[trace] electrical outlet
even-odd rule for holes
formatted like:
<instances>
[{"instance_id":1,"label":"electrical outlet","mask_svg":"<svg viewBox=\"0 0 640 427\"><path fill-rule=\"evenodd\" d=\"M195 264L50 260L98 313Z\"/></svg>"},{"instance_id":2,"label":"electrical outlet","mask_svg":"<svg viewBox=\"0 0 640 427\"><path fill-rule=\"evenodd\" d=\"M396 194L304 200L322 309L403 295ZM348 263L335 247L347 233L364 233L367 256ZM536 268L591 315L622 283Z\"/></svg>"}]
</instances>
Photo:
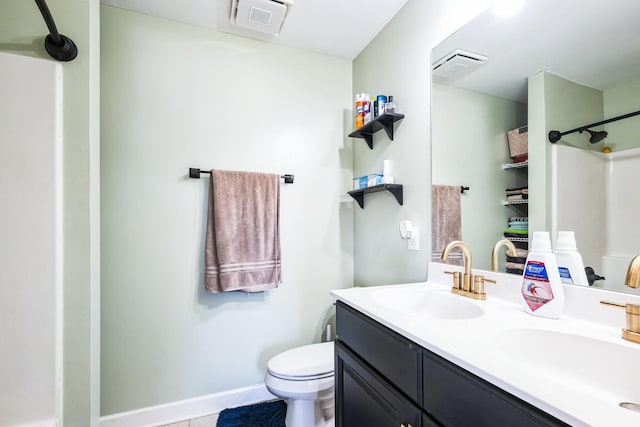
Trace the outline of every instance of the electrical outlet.
<instances>
[{"instance_id":1,"label":"electrical outlet","mask_svg":"<svg viewBox=\"0 0 640 427\"><path fill-rule=\"evenodd\" d=\"M411 238L407 240L408 248L408 250L419 250L419 228L415 225L412 230Z\"/></svg>"}]
</instances>

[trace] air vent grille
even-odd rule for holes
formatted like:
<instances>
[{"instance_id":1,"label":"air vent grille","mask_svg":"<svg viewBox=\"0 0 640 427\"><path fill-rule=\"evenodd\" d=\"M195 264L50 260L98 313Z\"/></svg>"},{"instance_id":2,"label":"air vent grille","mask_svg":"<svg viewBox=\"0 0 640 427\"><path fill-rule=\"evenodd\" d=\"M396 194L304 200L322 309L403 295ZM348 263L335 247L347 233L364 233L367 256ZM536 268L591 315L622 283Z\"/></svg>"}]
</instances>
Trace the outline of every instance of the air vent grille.
<instances>
[{"instance_id":1,"label":"air vent grille","mask_svg":"<svg viewBox=\"0 0 640 427\"><path fill-rule=\"evenodd\" d=\"M488 58L482 55L458 49L457 49L435 62L432 68L432 76L434 81L440 83L448 83L458 79L474 71L487 62Z\"/></svg>"}]
</instances>

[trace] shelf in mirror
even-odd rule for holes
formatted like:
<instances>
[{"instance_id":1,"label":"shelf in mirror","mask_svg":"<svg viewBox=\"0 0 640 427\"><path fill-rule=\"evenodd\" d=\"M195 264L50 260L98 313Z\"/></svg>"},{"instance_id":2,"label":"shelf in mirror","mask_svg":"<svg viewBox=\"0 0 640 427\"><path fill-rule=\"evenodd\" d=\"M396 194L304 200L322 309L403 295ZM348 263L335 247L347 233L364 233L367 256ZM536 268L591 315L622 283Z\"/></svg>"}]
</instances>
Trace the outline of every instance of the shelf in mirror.
<instances>
[{"instance_id":1,"label":"shelf in mirror","mask_svg":"<svg viewBox=\"0 0 640 427\"><path fill-rule=\"evenodd\" d=\"M502 203L504 206L513 205L528 205L528 199L524 199L522 200L503 200Z\"/></svg>"},{"instance_id":2,"label":"shelf in mirror","mask_svg":"<svg viewBox=\"0 0 640 427\"><path fill-rule=\"evenodd\" d=\"M506 170L509 169L514 169L527 168L528 166L528 160L524 160L526 161L511 163L506 163L502 164L502 169Z\"/></svg>"}]
</instances>

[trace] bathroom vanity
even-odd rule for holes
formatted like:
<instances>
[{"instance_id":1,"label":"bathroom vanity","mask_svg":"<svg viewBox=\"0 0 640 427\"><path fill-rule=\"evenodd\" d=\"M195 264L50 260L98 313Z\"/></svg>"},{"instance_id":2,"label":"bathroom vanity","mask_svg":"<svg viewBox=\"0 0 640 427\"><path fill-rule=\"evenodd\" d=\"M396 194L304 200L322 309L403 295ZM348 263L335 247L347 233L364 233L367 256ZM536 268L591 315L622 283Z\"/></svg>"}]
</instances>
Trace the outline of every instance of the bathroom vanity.
<instances>
[{"instance_id":1,"label":"bathroom vanity","mask_svg":"<svg viewBox=\"0 0 640 427\"><path fill-rule=\"evenodd\" d=\"M567 426L567 424L551 416L409 340L338 300L336 312L337 331L336 352L336 426L402 426L422 427L439 426ZM478 351L492 351L487 347Z\"/></svg>"},{"instance_id":2,"label":"bathroom vanity","mask_svg":"<svg viewBox=\"0 0 640 427\"><path fill-rule=\"evenodd\" d=\"M430 280L422 283L346 289L331 292L336 299L335 379L336 383L336 427L366 426L520 426L640 426L640 414L620 407L619 402L640 400L640 393L635 385L640 376L635 370L619 369L619 364L635 364L640 357L640 346L620 339L620 328L624 326L624 310L603 307L599 299L628 300L631 296L585 289L568 289L566 313L561 319L544 319L525 313L516 301L520 278L499 273L480 272L498 282L487 289L487 301L475 301L451 293L443 267L430 265ZM580 314L588 314L592 319L581 319Z\"/></svg>"}]
</instances>

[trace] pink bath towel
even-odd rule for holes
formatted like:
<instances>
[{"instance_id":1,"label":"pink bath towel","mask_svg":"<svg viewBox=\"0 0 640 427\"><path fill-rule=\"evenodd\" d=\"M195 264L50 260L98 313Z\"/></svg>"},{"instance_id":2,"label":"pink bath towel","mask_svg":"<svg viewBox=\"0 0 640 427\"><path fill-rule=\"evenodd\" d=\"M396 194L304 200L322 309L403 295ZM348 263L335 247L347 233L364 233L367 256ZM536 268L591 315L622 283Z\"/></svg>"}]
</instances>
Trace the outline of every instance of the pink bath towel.
<instances>
[{"instance_id":1,"label":"pink bath towel","mask_svg":"<svg viewBox=\"0 0 640 427\"><path fill-rule=\"evenodd\" d=\"M276 174L231 171L211 170L205 254L205 289L212 293L232 291L258 292L276 288L281 281L280 241L279 236L279 203L280 177Z\"/></svg>"},{"instance_id":2,"label":"pink bath towel","mask_svg":"<svg viewBox=\"0 0 640 427\"><path fill-rule=\"evenodd\" d=\"M462 240L461 205L461 186L436 185L432 185L432 261L457 265L463 265L463 256L459 249L455 249L455 252L451 253L446 261L441 259L442 253L446 245L452 241L458 240Z\"/></svg>"}]
</instances>

